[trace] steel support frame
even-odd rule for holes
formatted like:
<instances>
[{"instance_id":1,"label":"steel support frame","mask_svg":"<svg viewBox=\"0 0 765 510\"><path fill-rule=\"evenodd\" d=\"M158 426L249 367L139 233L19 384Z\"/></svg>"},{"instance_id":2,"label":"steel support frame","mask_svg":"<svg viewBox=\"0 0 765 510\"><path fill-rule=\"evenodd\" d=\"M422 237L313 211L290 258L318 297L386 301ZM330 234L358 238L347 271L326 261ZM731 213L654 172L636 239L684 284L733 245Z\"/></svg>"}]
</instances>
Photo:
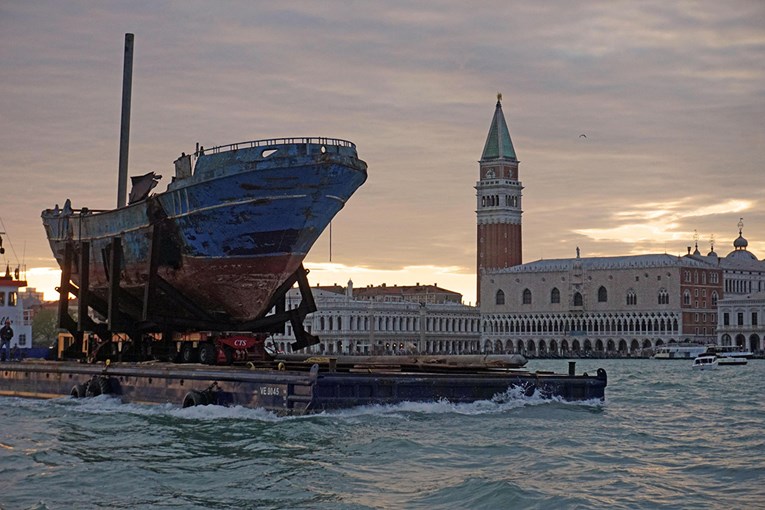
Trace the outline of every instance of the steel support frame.
<instances>
[{"instance_id":1,"label":"steel support frame","mask_svg":"<svg viewBox=\"0 0 765 510\"><path fill-rule=\"evenodd\" d=\"M70 241L66 243L59 290L58 325L69 332L81 343L85 331L95 332L104 340L110 340L113 333L125 333L135 341L139 341L144 333L160 332L165 335L169 332L208 331L227 331L275 333L283 332L287 321L291 324L296 340L292 345L293 350L298 350L318 343L320 339L304 330L303 325L304 318L317 309L307 278L308 271L302 265L276 290L268 308L275 312L250 321L233 321L214 317L191 300L158 274L160 263L160 251L159 246L162 230L161 221L154 224L149 254L149 274L141 300L120 288L122 261L122 240L119 236L112 239L108 255L108 292L106 302L91 292L89 285L90 253L90 243L86 241ZM162 297L195 319L189 319L178 315L172 316L162 315L155 312L160 292ZM286 294L297 282L302 299L298 307L286 310ZM69 293L78 297L78 317L76 321L68 313ZM106 318L106 323L97 323L90 319L87 311L91 308ZM79 286L72 281L74 255L78 255ZM130 316L141 317L131 321Z\"/></svg>"}]
</instances>

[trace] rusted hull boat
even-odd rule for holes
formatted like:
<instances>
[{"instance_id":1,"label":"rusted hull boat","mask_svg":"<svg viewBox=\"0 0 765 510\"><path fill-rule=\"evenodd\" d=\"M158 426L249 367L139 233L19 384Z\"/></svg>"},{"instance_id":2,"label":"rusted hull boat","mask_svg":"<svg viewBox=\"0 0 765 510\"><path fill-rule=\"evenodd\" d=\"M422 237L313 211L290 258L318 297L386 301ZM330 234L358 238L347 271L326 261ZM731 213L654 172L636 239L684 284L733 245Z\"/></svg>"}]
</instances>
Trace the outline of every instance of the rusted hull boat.
<instances>
[{"instance_id":1,"label":"rusted hull boat","mask_svg":"<svg viewBox=\"0 0 765 510\"><path fill-rule=\"evenodd\" d=\"M277 289L296 272L313 244L350 197L366 179L366 164L358 158L355 145L347 141L324 138L296 138L253 141L197 151L194 155L183 155L176 162L176 174L166 191L151 196L137 197L127 206L108 211L73 209L68 202L61 208L43 210L42 219L53 253L64 269L67 243L77 250L87 250L87 275L77 267L82 255L75 253L71 279L78 286L85 284L96 299L107 300L110 282L110 262L117 261L120 292L131 294L137 303L141 302L150 275L156 274L206 314L223 322L254 320L265 315L273 304L272 299ZM189 313L189 308L179 307L159 295L154 305L166 315ZM140 320L141 305L132 310L123 299L124 312L129 319ZM121 250L117 258L111 251L116 249Z\"/></svg>"}]
</instances>

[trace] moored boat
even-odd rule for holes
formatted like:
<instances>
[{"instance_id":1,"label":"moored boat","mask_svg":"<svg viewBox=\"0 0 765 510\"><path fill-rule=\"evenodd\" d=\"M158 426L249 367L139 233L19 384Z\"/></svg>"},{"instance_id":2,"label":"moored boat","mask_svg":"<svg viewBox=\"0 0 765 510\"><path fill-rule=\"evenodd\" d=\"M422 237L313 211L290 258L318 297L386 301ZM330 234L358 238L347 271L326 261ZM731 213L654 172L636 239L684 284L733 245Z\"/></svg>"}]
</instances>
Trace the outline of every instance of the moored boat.
<instances>
[{"instance_id":1,"label":"moored boat","mask_svg":"<svg viewBox=\"0 0 765 510\"><path fill-rule=\"evenodd\" d=\"M717 357L713 354L709 354L705 353L695 358L692 367L695 370L713 370L718 368L718 361Z\"/></svg>"},{"instance_id":2,"label":"moored boat","mask_svg":"<svg viewBox=\"0 0 765 510\"><path fill-rule=\"evenodd\" d=\"M686 360L693 359L706 352L707 348L706 346L697 344L671 344L669 345L658 347L652 358L655 359L671 360L678 359L684 359Z\"/></svg>"},{"instance_id":3,"label":"moored boat","mask_svg":"<svg viewBox=\"0 0 765 510\"><path fill-rule=\"evenodd\" d=\"M708 347L708 352L714 352L717 357L721 359L724 358L735 358L752 359L754 355L751 351L741 346L729 346L713 345Z\"/></svg>"},{"instance_id":4,"label":"moored boat","mask_svg":"<svg viewBox=\"0 0 765 510\"><path fill-rule=\"evenodd\" d=\"M721 366L736 366L747 365L748 361L745 357L724 356L722 357L717 357L718 365Z\"/></svg>"}]
</instances>

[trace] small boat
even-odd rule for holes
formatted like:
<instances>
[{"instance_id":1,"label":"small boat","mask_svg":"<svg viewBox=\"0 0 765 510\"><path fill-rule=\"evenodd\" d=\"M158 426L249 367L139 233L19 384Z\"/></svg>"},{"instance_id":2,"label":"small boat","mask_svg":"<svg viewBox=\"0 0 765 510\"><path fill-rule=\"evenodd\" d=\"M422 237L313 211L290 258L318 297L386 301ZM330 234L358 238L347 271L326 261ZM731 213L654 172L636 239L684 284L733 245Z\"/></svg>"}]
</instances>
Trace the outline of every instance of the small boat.
<instances>
[{"instance_id":1,"label":"small boat","mask_svg":"<svg viewBox=\"0 0 765 510\"><path fill-rule=\"evenodd\" d=\"M718 358L715 356L717 355L705 353L695 358L693 363L692 368L696 370L712 370L718 368Z\"/></svg>"},{"instance_id":2,"label":"small boat","mask_svg":"<svg viewBox=\"0 0 765 510\"><path fill-rule=\"evenodd\" d=\"M720 366L730 366L743 365L747 365L748 361L747 358L743 357L727 356L717 357L719 367Z\"/></svg>"},{"instance_id":3,"label":"small boat","mask_svg":"<svg viewBox=\"0 0 765 510\"><path fill-rule=\"evenodd\" d=\"M686 359L684 360L693 359L703 354L707 349L706 345L692 344L673 344L665 346L659 347L651 359L663 360Z\"/></svg>"},{"instance_id":4,"label":"small boat","mask_svg":"<svg viewBox=\"0 0 765 510\"><path fill-rule=\"evenodd\" d=\"M752 359L754 355L751 351L742 346L723 346L715 345L708 348L709 351L713 351L720 358L737 358Z\"/></svg>"}]
</instances>

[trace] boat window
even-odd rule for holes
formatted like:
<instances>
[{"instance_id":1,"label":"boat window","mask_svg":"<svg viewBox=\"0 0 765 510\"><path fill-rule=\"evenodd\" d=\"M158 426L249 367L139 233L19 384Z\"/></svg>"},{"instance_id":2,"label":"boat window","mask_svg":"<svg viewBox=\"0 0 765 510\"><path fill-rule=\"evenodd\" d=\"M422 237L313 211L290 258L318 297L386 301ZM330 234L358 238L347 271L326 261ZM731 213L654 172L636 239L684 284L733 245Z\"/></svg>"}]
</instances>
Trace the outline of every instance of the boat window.
<instances>
[{"instance_id":1,"label":"boat window","mask_svg":"<svg viewBox=\"0 0 765 510\"><path fill-rule=\"evenodd\" d=\"M5 306L5 293L0 291L0 306Z\"/></svg>"},{"instance_id":2,"label":"boat window","mask_svg":"<svg viewBox=\"0 0 765 510\"><path fill-rule=\"evenodd\" d=\"M8 299L7 306L15 307L17 304L17 293L14 291L8 293Z\"/></svg>"}]
</instances>

